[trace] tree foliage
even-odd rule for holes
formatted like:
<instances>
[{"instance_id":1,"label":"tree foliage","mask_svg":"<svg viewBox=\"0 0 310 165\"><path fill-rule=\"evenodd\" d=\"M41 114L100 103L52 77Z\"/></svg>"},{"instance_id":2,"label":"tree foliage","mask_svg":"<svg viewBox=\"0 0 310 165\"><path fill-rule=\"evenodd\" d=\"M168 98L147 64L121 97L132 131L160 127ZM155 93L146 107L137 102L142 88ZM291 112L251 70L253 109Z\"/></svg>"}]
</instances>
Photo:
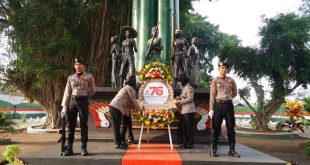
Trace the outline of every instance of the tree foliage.
<instances>
[{"instance_id":1,"label":"tree foliage","mask_svg":"<svg viewBox=\"0 0 310 165\"><path fill-rule=\"evenodd\" d=\"M309 114L310 112L310 97L306 97L301 100L304 102L304 110L308 112Z\"/></svg>"},{"instance_id":2,"label":"tree foliage","mask_svg":"<svg viewBox=\"0 0 310 165\"><path fill-rule=\"evenodd\" d=\"M310 14L310 1L308 0L302 0L302 3L299 9L302 13L302 15L309 16Z\"/></svg>"},{"instance_id":3,"label":"tree foliage","mask_svg":"<svg viewBox=\"0 0 310 165\"><path fill-rule=\"evenodd\" d=\"M264 19L264 24L260 31L259 35L262 36L261 44L259 48L247 47L243 47L239 45L231 46L224 45L220 59L227 59L229 63L231 63L236 74L242 78L249 81L249 83L255 90L257 98L257 107L252 107L247 101L246 97L241 97L256 114L257 120L257 125L259 130L268 130L268 123L273 113L275 113L282 104L286 96L287 96L300 85L305 86L310 83L310 52L308 43L310 38L309 34L310 28L310 20L309 16L300 17L292 13L287 14L280 14L274 18ZM261 83L262 78L267 78L271 91L271 99L265 102L265 92L263 88L265 84Z\"/></svg>"},{"instance_id":4,"label":"tree foliage","mask_svg":"<svg viewBox=\"0 0 310 165\"><path fill-rule=\"evenodd\" d=\"M71 0L65 1L59 0L55 1L35 0L30 1L26 0L0 0L0 30L8 37L10 52L16 56L11 62L7 69L2 73L6 77L5 82L16 86L18 90L22 91L27 97L40 103L48 113L48 120L46 125L54 125L59 116L60 103L67 76L73 72L73 59L76 57L83 57L88 64L87 70L92 72L96 78L96 84L99 86L107 84L109 75L107 58L109 55L109 40L111 35L118 35L120 27L129 24L131 12L130 7L131 1L127 1L117 0L113 1L105 0Z\"/></svg>"},{"instance_id":5,"label":"tree foliage","mask_svg":"<svg viewBox=\"0 0 310 165\"><path fill-rule=\"evenodd\" d=\"M212 59L219 54L220 46L225 43L228 44L235 44L239 42L236 36L231 36L227 34L220 32L218 26L215 25L207 21L207 17L202 16L194 11L186 13L185 18L191 18L184 24L185 26L183 29L186 40L190 43L193 37L199 37L198 47L200 54L200 59L202 67L200 71L199 82L198 86L201 87L208 88L210 84L209 83L211 78L209 74L213 69Z\"/></svg>"}]
</instances>

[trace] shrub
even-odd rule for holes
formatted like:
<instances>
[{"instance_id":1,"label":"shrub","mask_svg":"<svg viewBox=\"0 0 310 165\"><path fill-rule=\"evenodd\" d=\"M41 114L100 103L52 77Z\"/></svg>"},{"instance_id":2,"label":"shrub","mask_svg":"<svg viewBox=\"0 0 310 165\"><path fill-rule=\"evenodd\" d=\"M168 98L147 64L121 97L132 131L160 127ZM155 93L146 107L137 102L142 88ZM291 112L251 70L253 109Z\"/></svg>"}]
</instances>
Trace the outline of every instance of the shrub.
<instances>
[{"instance_id":1,"label":"shrub","mask_svg":"<svg viewBox=\"0 0 310 165\"><path fill-rule=\"evenodd\" d=\"M282 124L286 121L279 121L276 125L275 129L276 127L276 131L283 131L283 127Z\"/></svg>"},{"instance_id":2,"label":"shrub","mask_svg":"<svg viewBox=\"0 0 310 165\"><path fill-rule=\"evenodd\" d=\"M16 145L10 145L6 146L6 150L1 154L6 158L7 161L11 163L14 162L14 159L17 158L20 153L20 150L18 146Z\"/></svg>"},{"instance_id":3,"label":"shrub","mask_svg":"<svg viewBox=\"0 0 310 165\"><path fill-rule=\"evenodd\" d=\"M11 132L15 131L14 125L15 127L16 125L16 123L10 119L8 117L6 114L0 111L0 132Z\"/></svg>"},{"instance_id":4,"label":"shrub","mask_svg":"<svg viewBox=\"0 0 310 165\"><path fill-rule=\"evenodd\" d=\"M310 141L306 142L306 143L304 147L304 153L308 156L310 156Z\"/></svg>"}]
</instances>

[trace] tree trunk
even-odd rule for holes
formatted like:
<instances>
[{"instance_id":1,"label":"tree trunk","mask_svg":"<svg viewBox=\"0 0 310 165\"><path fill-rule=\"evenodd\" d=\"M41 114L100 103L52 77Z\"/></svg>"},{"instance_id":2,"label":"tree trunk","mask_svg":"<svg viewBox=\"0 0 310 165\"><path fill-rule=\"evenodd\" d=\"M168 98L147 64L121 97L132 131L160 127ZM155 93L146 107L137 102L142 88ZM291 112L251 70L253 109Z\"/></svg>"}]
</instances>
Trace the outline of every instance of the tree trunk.
<instances>
[{"instance_id":1,"label":"tree trunk","mask_svg":"<svg viewBox=\"0 0 310 165\"><path fill-rule=\"evenodd\" d=\"M270 130L269 126L268 125L269 122L271 118L271 115L266 114L258 112L255 113L254 121L256 124L256 128L258 132L265 132Z\"/></svg>"},{"instance_id":2,"label":"tree trunk","mask_svg":"<svg viewBox=\"0 0 310 165\"><path fill-rule=\"evenodd\" d=\"M284 99L277 100L273 99L268 103L267 103L262 112L256 111L255 114L255 118L256 128L259 132L263 132L271 130L270 129L268 126L269 121L270 121L272 116L280 107L283 104L284 100Z\"/></svg>"}]
</instances>

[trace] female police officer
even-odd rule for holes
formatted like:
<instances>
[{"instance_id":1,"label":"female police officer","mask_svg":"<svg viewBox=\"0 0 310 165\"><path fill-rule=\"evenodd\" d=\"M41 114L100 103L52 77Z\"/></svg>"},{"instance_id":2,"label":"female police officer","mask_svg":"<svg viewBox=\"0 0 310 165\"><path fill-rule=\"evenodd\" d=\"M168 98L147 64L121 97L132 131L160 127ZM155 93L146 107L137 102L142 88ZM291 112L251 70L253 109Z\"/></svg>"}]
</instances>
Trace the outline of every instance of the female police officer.
<instances>
[{"instance_id":1,"label":"female police officer","mask_svg":"<svg viewBox=\"0 0 310 165\"><path fill-rule=\"evenodd\" d=\"M137 99L136 90L136 83L135 76L131 76L127 78L125 82L125 87L121 88L117 94L110 103L109 105L109 109L111 116L114 133L115 143L115 148L122 149L126 149L128 145L124 142L120 132L120 126L124 115L127 115L129 118L129 110L132 109L140 109L140 107L136 99Z\"/></svg>"},{"instance_id":2,"label":"female police officer","mask_svg":"<svg viewBox=\"0 0 310 165\"><path fill-rule=\"evenodd\" d=\"M193 85L189 83L190 80L185 73L184 73L180 75L178 79L181 83L183 87L183 88L180 95L180 100L176 100L176 104L181 106L181 117L182 127L184 139L184 148L189 149L193 148L194 134L194 118L196 111L194 103L194 89Z\"/></svg>"}]
</instances>

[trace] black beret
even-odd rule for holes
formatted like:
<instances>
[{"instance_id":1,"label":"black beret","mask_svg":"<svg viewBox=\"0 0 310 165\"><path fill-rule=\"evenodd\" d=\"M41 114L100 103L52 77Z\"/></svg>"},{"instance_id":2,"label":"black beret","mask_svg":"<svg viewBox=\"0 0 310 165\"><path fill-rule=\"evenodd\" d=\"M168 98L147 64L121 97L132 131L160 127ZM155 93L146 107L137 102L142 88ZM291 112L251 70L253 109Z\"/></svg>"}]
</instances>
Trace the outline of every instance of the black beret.
<instances>
[{"instance_id":1,"label":"black beret","mask_svg":"<svg viewBox=\"0 0 310 165\"><path fill-rule=\"evenodd\" d=\"M218 67L223 66L227 66L225 67L229 68L229 66L227 62L219 62L218 65Z\"/></svg>"},{"instance_id":2,"label":"black beret","mask_svg":"<svg viewBox=\"0 0 310 165\"><path fill-rule=\"evenodd\" d=\"M184 73L183 73L179 75L178 80L179 81L186 81L186 82L190 80L188 76Z\"/></svg>"},{"instance_id":3,"label":"black beret","mask_svg":"<svg viewBox=\"0 0 310 165\"><path fill-rule=\"evenodd\" d=\"M131 85L130 86L135 84L136 82L136 77L134 76L128 76L125 81L126 86L127 85Z\"/></svg>"},{"instance_id":4,"label":"black beret","mask_svg":"<svg viewBox=\"0 0 310 165\"><path fill-rule=\"evenodd\" d=\"M79 58L75 58L75 63L80 63L84 65L86 65L85 61L83 59Z\"/></svg>"}]
</instances>

